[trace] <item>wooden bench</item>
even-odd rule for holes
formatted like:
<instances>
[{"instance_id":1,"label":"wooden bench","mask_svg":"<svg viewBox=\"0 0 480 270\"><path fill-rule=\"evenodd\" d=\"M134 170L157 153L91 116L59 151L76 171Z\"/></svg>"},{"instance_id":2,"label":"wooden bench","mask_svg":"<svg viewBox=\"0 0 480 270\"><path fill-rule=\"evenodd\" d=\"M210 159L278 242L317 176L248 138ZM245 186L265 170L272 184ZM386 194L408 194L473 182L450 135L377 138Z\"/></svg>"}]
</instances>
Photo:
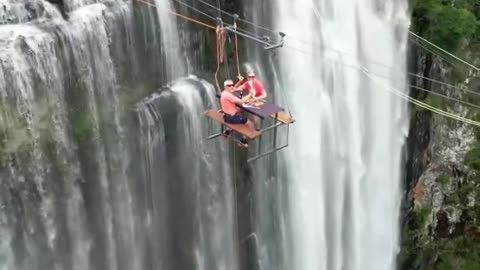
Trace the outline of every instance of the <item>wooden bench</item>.
<instances>
[{"instance_id":1,"label":"wooden bench","mask_svg":"<svg viewBox=\"0 0 480 270\"><path fill-rule=\"evenodd\" d=\"M204 114L208 117L231 129L248 138L249 139L254 139L261 135L261 133L253 129L252 129L245 124L234 124L226 123L223 118L223 114L219 112L213 110L209 110Z\"/></svg>"},{"instance_id":2,"label":"wooden bench","mask_svg":"<svg viewBox=\"0 0 480 270\"><path fill-rule=\"evenodd\" d=\"M295 122L296 121L287 114L288 113L283 112L279 112L278 115L277 120L285 124L290 124ZM275 118L275 115L271 115L272 118Z\"/></svg>"}]
</instances>

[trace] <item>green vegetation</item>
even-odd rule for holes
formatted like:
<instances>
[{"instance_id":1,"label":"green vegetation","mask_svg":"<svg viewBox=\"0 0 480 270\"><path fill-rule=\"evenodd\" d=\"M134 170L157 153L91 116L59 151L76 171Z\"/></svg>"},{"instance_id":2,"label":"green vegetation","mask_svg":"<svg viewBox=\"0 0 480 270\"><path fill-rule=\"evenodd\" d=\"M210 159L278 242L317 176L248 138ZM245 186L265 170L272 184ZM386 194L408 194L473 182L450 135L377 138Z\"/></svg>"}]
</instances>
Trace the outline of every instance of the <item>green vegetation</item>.
<instances>
[{"instance_id":1,"label":"green vegetation","mask_svg":"<svg viewBox=\"0 0 480 270\"><path fill-rule=\"evenodd\" d=\"M422 101L422 102L427 103L426 104L436 108L442 109L443 106L442 97L435 95L427 94L425 97ZM426 111L428 110L424 108L419 106L416 106L416 110L420 112Z\"/></svg>"},{"instance_id":2,"label":"green vegetation","mask_svg":"<svg viewBox=\"0 0 480 270\"><path fill-rule=\"evenodd\" d=\"M480 269L480 138L480 128L476 128L475 132L478 142L465 156L464 162L465 168L459 168L455 174L446 172L437 177L436 182L443 192L444 198L441 211L435 213L430 206L408 211L408 219L402 239L402 246L399 258L400 269L412 269L467 270ZM480 0L411 0L412 14L412 31L450 52L471 62L476 58L480 58ZM459 65L455 65L445 62L448 67L449 84L462 84L467 74L467 69ZM417 93L420 100L436 108L446 109L449 103L444 98L429 94ZM425 61L425 70L417 71L428 77L431 72L432 64L437 63L440 59L434 57L431 53L421 49L426 56ZM471 109L467 114L468 119L480 120L480 111ZM462 99L474 104L480 104L480 98L469 94ZM416 107L411 119L416 122L419 114L425 113L424 109ZM459 219L454 222L447 218L453 213L460 213ZM418 85L437 92L438 88L430 89L428 85ZM476 90L474 85L469 85L470 90Z\"/></svg>"},{"instance_id":3,"label":"green vegetation","mask_svg":"<svg viewBox=\"0 0 480 270\"><path fill-rule=\"evenodd\" d=\"M480 144L477 143L465 156L464 164L475 170L480 170Z\"/></svg>"},{"instance_id":4,"label":"green vegetation","mask_svg":"<svg viewBox=\"0 0 480 270\"><path fill-rule=\"evenodd\" d=\"M412 8L412 26L411 31L416 33L444 49L464 59L468 59L471 62L480 57L480 0L411 0L410 4ZM447 83L454 84L463 83L467 75L467 66L463 65L454 65L455 60L446 60L445 64L450 67L448 73L449 79ZM429 94L421 93L418 98L423 99L424 102L437 108L445 109L446 103L453 104L452 102ZM423 72L425 76L429 76L433 61L438 61L439 57L434 59L432 54L422 47L421 49L426 54L426 66ZM475 104L479 104L480 98L469 95L464 98L465 101ZM428 49L446 57L443 53L426 45ZM471 120L478 116L474 113L468 116ZM419 86L431 90L429 85L421 85ZM420 108L416 107L420 111L424 111ZM447 94L443 92L440 94Z\"/></svg>"},{"instance_id":5,"label":"green vegetation","mask_svg":"<svg viewBox=\"0 0 480 270\"><path fill-rule=\"evenodd\" d=\"M419 250L424 250L429 249L430 238L428 234L429 230L428 229L430 222L432 218L432 207L422 207L417 209L410 211L408 215L408 228L404 234L402 238L402 247L399 256L399 260L401 269L411 269L412 266L418 264L418 255Z\"/></svg>"},{"instance_id":6,"label":"green vegetation","mask_svg":"<svg viewBox=\"0 0 480 270\"><path fill-rule=\"evenodd\" d=\"M75 114L75 117L73 126L73 130L75 137L79 140L84 140L91 136L93 132L93 125L92 121L87 113L83 113L79 112L80 113Z\"/></svg>"},{"instance_id":7,"label":"green vegetation","mask_svg":"<svg viewBox=\"0 0 480 270\"><path fill-rule=\"evenodd\" d=\"M402 239L402 247L399 259L401 269L414 269L467 270L480 269L480 194L479 190L480 180L480 142L465 155L464 164L468 167L466 171L462 173L460 180L446 174L442 174L435 179L444 192L443 209L438 212L433 212L431 206L425 206L408 212L408 222L405 233ZM458 220L454 222L446 219L447 215L456 211L461 213ZM449 183L452 190L446 189ZM437 225L433 228L431 224Z\"/></svg>"},{"instance_id":8,"label":"green vegetation","mask_svg":"<svg viewBox=\"0 0 480 270\"><path fill-rule=\"evenodd\" d=\"M469 239L465 237L458 237L460 238L453 239L446 241L441 241L438 243L439 253L439 259L435 269L442 270L475 270L480 269L480 245Z\"/></svg>"},{"instance_id":9,"label":"green vegetation","mask_svg":"<svg viewBox=\"0 0 480 270\"><path fill-rule=\"evenodd\" d=\"M466 39L470 40L479 38L475 34L480 32L480 24L478 20L478 0L463 0L459 1L449 0L414 0L412 4L413 9L412 20L413 27L412 31L416 32L422 36L443 48L451 52L455 52L460 48L461 42Z\"/></svg>"},{"instance_id":10,"label":"green vegetation","mask_svg":"<svg viewBox=\"0 0 480 270\"><path fill-rule=\"evenodd\" d=\"M453 234L449 236L439 235L430 225L433 213L431 207L425 207L409 213L410 219L407 230L403 236L402 247L399 257L400 269L408 269L465 270L480 269L480 239L475 235L475 230L478 229L478 225L473 225L471 219L463 218L460 224L455 225L455 229L460 231L461 234L457 235ZM466 228L474 228L471 232ZM445 224L437 225L438 226L445 226ZM476 213L480 212L477 208ZM467 217L468 213L463 216ZM480 233L478 230L476 235Z\"/></svg>"},{"instance_id":11,"label":"green vegetation","mask_svg":"<svg viewBox=\"0 0 480 270\"><path fill-rule=\"evenodd\" d=\"M444 187L449 183L450 177L444 174L441 175L436 179L438 183L442 185Z\"/></svg>"}]
</instances>

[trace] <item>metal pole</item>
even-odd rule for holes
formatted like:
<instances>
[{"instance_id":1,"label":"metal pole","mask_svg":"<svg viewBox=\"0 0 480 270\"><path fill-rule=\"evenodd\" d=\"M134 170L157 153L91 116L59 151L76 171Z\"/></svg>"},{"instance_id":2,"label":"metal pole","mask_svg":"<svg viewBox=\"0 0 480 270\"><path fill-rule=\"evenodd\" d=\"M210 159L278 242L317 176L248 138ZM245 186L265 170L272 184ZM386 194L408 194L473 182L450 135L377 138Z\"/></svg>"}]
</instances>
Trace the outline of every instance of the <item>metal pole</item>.
<instances>
[{"instance_id":1,"label":"metal pole","mask_svg":"<svg viewBox=\"0 0 480 270\"><path fill-rule=\"evenodd\" d=\"M227 30L241 36L266 45L267 46L263 48L267 50L270 49L281 47L283 46L283 38L282 41L278 44L271 44L265 41L251 36L238 31L229 26L224 28Z\"/></svg>"},{"instance_id":2,"label":"metal pole","mask_svg":"<svg viewBox=\"0 0 480 270\"><path fill-rule=\"evenodd\" d=\"M223 135L223 131L222 133L218 133L210 136L207 138L209 140Z\"/></svg>"},{"instance_id":3,"label":"metal pole","mask_svg":"<svg viewBox=\"0 0 480 270\"><path fill-rule=\"evenodd\" d=\"M263 133L271 129L275 128L279 126L283 125L285 124L281 122L276 124L275 124L266 128L262 130L261 129L261 133Z\"/></svg>"},{"instance_id":4,"label":"metal pole","mask_svg":"<svg viewBox=\"0 0 480 270\"><path fill-rule=\"evenodd\" d=\"M258 138L258 154L262 153L261 152L262 138L263 134L259 134L261 135ZM260 122L260 130L262 129L263 125L263 119L261 119ZM255 128L255 123L254 126Z\"/></svg>"},{"instance_id":5,"label":"metal pole","mask_svg":"<svg viewBox=\"0 0 480 270\"><path fill-rule=\"evenodd\" d=\"M274 128L273 141L273 148L277 147L276 146L277 131L278 127L276 127ZM275 113L275 123L277 122L278 118L278 113L279 112Z\"/></svg>"},{"instance_id":6,"label":"metal pole","mask_svg":"<svg viewBox=\"0 0 480 270\"><path fill-rule=\"evenodd\" d=\"M276 152L282 149L287 147L289 145L284 145L280 147L269 151L258 155L247 160L247 162L251 162L258 159L268 155L272 153Z\"/></svg>"}]
</instances>

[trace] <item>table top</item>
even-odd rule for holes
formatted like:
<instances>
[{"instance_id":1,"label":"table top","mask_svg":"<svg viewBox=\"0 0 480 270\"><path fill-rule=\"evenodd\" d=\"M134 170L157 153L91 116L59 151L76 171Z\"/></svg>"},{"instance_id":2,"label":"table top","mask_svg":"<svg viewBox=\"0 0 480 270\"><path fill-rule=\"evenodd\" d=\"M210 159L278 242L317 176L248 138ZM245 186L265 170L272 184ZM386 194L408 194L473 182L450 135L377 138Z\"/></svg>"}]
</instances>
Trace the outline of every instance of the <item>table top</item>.
<instances>
[{"instance_id":1,"label":"table top","mask_svg":"<svg viewBox=\"0 0 480 270\"><path fill-rule=\"evenodd\" d=\"M284 109L272 103L266 102L259 106L246 105L240 106L239 107L248 112L263 118L268 117L276 113L283 111Z\"/></svg>"},{"instance_id":2,"label":"table top","mask_svg":"<svg viewBox=\"0 0 480 270\"><path fill-rule=\"evenodd\" d=\"M274 104L269 102L265 102L265 103L255 106L246 104L242 106L236 106L242 109L263 119L264 118L269 117L274 114L280 112L284 111L284 109ZM235 91L233 94L239 98L241 97L242 91ZM220 94L217 93L216 97L220 98Z\"/></svg>"}]
</instances>

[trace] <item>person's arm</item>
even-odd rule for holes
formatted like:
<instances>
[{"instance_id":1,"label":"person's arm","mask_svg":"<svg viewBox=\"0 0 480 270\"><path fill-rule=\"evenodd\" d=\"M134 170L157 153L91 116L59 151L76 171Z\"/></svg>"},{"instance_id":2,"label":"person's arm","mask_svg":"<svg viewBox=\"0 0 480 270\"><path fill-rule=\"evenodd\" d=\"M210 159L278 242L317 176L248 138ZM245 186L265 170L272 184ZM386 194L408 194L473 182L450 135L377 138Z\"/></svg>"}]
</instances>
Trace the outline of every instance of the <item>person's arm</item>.
<instances>
[{"instance_id":1,"label":"person's arm","mask_svg":"<svg viewBox=\"0 0 480 270\"><path fill-rule=\"evenodd\" d=\"M262 93L263 92L261 96L256 97L256 91L253 86L251 91L255 93L253 97L254 101L255 100L265 99L267 96L267 94L263 85L260 81L257 80L257 84L263 89Z\"/></svg>"},{"instance_id":2,"label":"person's arm","mask_svg":"<svg viewBox=\"0 0 480 270\"><path fill-rule=\"evenodd\" d=\"M257 101L256 95L256 91L254 87L251 87L251 89L249 95L254 101Z\"/></svg>"},{"instance_id":3,"label":"person's arm","mask_svg":"<svg viewBox=\"0 0 480 270\"><path fill-rule=\"evenodd\" d=\"M228 99L232 102L233 102L238 105L241 106L245 103L245 97L241 99L240 99L232 94L230 95L228 95Z\"/></svg>"},{"instance_id":4,"label":"person's arm","mask_svg":"<svg viewBox=\"0 0 480 270\"><path fill-rule=\"evenodd\" d=\"M240 75L237 78L239 79L237 83L234 86L235 91L237 91L244 90L245 88L243 84L244 79L245 78Z\"/></svg>"},{"instance_id":5,"label":"person's arm","mask_svg":"<svg viewBox=\"0 0 480 270\"><path fill-rule=\"evenodd\" d=\"M255 97L256 100L263 99L264 99L268 96L267 95L266 91L263 91L263 94L261 96L257 97Z\"/></svg>"}]
</instances>

